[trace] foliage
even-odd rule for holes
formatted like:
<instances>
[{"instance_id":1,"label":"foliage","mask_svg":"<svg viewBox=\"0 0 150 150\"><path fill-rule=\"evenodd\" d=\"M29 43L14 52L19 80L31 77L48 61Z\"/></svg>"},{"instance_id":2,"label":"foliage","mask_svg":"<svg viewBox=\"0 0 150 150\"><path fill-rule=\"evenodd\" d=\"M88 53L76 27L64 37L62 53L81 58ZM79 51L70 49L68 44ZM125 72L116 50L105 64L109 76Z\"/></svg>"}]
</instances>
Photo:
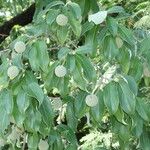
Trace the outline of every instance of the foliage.
<instances>
[{"instance_id":1,"label":"foliage","mask_svg":"<svg viewBox=\"0 0 150 150\"><path fill-rule=\"evenodd\" d=\"M36 4L36 10L33 22L24 29L23 33L10 43L7 47L1 54L0 77L0 116L1 120L0 127L0 143L3 148L8 145L10 149L41 149L41 147L47 149L47 144L50 150L75 150L79 148L86 149L87 145L90 139L84 137L78 141L77 133L86 127L92 136L91 141L96 137L100 137L99 141L94 141L94 147L100 146L101 149L138 149L149 150L150 144L150 109L149 111L150 104L149 95L145 94L150 84L150 70L149 45L150 39L149 35L141 37L139 32L133 30L126 27L124 22L128 15L126 14L124 9L120 6L113 6L109 8L103 7L95 0L85 0L74 0L70 2L50 0L38 1ZM88 122L82 123L82 128L79 123L86 117ZM15 66L15 70L9 71L9 68ZM117 148L113 144L118 143ZM104 139L108 139L107 143ZM21 42L18 47L18 42ZM110 141L106 136L110 138Z\"/></svg>"}]
</instances>

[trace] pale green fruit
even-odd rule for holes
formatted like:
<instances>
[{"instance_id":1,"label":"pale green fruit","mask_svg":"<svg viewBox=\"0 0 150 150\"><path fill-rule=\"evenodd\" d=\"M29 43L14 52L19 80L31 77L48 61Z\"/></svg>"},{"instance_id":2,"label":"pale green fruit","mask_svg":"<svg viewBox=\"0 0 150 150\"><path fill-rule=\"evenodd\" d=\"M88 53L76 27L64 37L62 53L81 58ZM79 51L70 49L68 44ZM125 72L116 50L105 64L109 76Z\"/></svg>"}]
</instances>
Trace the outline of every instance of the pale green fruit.
<instances>
[{"instance_id":1,"label":"pale green fruit","mask_svg":"<svg viewBox=\"0 0 150 150\"><path fill-rule=\"evenodd\" d=\"M17 53L23 53L25 51L26 47L25 43L21 41L19 41L15 43L14 48Z\"/></svg>"},{"instance_id":2,"label":"pale green fruit","mask_svg":"<svg viewBox=\"0 0 150 150\"><path fill-rule=\"evenodd\" d=\"M14 79L17 75L18 77L19 71L19 70L17 66L10 66L7 71L7 75L8 75L10 79Z\"/></svg>"},{"instance_id":3,"label":"pale green fruit","mask_svg":"<svg viewBox=\"0 0 150 150\"><path fill-rule=\"evenodd\" d=\"M48 142L44 140L40 140L39 144L38 145L39 150L48 150L49 146Z\"/></svg>"},{"instance_id":4,"label":"pale green fruit","mask_svg":"<svg viewBox=\"0 0 150 150\"><path fill-rule=\"evenodd\" d=\"M53 98L53 100L52 105L54 110L59 110L63 105L62 101L59 97L57 98Z\"/></svg>"},{"instance_id":5,"label":"pale green fruit","mask_svg":"<svg viewBox=\"0 0 150 150\"><path fill-rule=\"evenodd\" d=\"M55 75L58 77L64 77L65 76L67 72L66 68L62 65L60 65L56 67L55 70Z\"/></svg>"},{"instance_id":6,"label":"pale green fruit","mask_svg":"<svg viewBox=\"0 0 150 150\"><path fill-rule=\"evenodd\" d=\"M68 17L63 14L59 14L56 19L57 24L61 26L65 26L68 22Z\"/></svg>"},{"instance_id":7,"label":"pale green fruit","mask_svg":"<svg viewBox=\"0 0 150 150\"><path fill-rule=\"evenodd\" d=\"M90 107L93 107L97 105L98 101L98 99L96 95L94 94L89 94L91 95L87 95L85 99L86 104Z\"/></svg>"},{"instance_id":8,"label":"pale green fruit","mask_svg":"<svg viewBox=\"0 0 150 150\"><path fill-rule=\"evenodd\" d=\"M123 41L120 37L116 37L116 43L118 48L121 48L123 45Z\"/></svg>"}]
</instances>

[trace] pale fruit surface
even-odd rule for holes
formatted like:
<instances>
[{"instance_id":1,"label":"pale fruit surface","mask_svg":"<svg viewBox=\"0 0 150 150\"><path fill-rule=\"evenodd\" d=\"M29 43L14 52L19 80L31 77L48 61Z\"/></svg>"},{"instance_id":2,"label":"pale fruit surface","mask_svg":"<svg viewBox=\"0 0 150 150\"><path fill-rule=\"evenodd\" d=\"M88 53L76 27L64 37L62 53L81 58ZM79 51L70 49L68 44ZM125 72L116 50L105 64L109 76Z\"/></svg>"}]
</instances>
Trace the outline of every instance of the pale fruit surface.
<instances>
[{"instance_id":1,"label":"pale fruit surface","mask_svg":"<svg viewBox=\"0 0 150 150\"><path fill-rule=\"evenodd\" d=\"M121 48L123 45L123 41L120 37L116 37L116 43L118 48Z\"/></svg>"},{"instance_id":2,"label":"pale fruit surface","mask_svg":"<svg viewBox=\"0 0 150 150\"><path fill-rule=\"evenodd\" d=\"M57 24L61 26L65 26L68 22L68 17L63 14L59 14L56 19Z\"/></svg>"},{"instance_id":3,"label":"pale fruit surface","mask_svg":"<svg viewBox=\"0 0 150 150\"><path fill-rule=\"evenodd\" d=\"M65 76L67 72L66 68L62 65L60 65L56 67L55 70L55 75L58 77L64 77Z\"/></svg>"},{"instance_id":4,"label":"pale fruit surface","mask_svg":"<svg viewBox=\"0 0 150 150\"><path fill-rule=\"evenodd\" d=\"M53 98L52 107L53 105L54 110L59 110L62 106L63 104L61 99L59 98Z\"/></svg>"},{"instance_id":5,"label":"pale fruit surface","mask_svg":"<svg viewBox=\"0 0 150 150\"><path fill-rule=\"evenodd\" d=\"M17 53L23 53L25 51L26 47L25 43L21 41L19 41L15 43L14 48Z\"/></svg>"},{"instance_id":6,"label":"pale fruit surface","mask_svg":"<svg viewBox=\"0 0 150 150\"><path fill-rule=\"evenodd\" d=\"M10 79L14 79L19 73L19 71L18 67L14 66L10 66L7 71L7 75L8 75Z\"/></svg>"},{"instance_id":7,"label":"pale fruit surface","mask_svg":"<svg viewBox=\"0 0 150 150\"><path fill-rule=\"evenodd\" d=\"M40 141L38 145L39 150L48 150L49 146L47 141L41 140Z\"/></svg>"},{"instance_id":8,"label":"pale fruit surface","mask_svg":"<svg viewBox=\"0 0 150 150\"><path fill-rule=\"evenodd\" d=\"M89 94L91 95L87 95L85 99L86 103L89 107L93 107L97 105L98 101L98 99L96 95L94 94Z\"/></svg>"}]
</instances>

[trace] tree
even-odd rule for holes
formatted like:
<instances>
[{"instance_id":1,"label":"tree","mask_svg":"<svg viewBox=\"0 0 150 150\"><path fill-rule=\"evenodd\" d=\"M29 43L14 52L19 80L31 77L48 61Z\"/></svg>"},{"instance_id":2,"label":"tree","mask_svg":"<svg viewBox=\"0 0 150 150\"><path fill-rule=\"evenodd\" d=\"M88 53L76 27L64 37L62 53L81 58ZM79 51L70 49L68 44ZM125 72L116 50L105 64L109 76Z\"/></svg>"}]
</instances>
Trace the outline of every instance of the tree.
<instances>
[{"instance_id":1,"label":"tree","mask_svg":"<svg viewBox=\"0 0 150 150\"><path fill-rule=\"evenodd\" d=\"M40 0L35 3L36 9L33 18L32 23L23 28L23 33L4 47L8 48L1 51L0 80L0 116L1 120L0 127L0 146L4 149L32 149L49 150L105 149L139 149L148 150L150 146L150 109L149 93L150 75L149 43L150 39L149 35L141 36L142 31L127 27L126 18L129 16L121 6L103 7L97 0L86 0L60 1L50 0L40 1Z\"/></svg>"}]
</instances>

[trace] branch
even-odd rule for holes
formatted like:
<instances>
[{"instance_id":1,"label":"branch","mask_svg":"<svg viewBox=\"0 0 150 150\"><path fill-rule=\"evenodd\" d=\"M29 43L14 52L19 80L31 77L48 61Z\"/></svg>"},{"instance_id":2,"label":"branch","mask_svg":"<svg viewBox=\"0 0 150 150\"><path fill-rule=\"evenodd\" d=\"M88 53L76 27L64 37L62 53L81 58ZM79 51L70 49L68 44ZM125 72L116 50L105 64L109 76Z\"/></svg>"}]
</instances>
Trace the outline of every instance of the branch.
<instances>
[{"instance_id":1,"label":"branch","mask_svg":"<svg viewBox=\"0 0 150 150\"><path fill-rule=\"evenodd\" d=\"M2 43L5 39L5 38L9 36L11 29L16 25L24 26L32 22L33 17L35 10L35 3L33 4L28 8L20 14L16 16L8 21L7 21L1 26L0 27L0 43Z\"/></svg>"}]
</instances>

